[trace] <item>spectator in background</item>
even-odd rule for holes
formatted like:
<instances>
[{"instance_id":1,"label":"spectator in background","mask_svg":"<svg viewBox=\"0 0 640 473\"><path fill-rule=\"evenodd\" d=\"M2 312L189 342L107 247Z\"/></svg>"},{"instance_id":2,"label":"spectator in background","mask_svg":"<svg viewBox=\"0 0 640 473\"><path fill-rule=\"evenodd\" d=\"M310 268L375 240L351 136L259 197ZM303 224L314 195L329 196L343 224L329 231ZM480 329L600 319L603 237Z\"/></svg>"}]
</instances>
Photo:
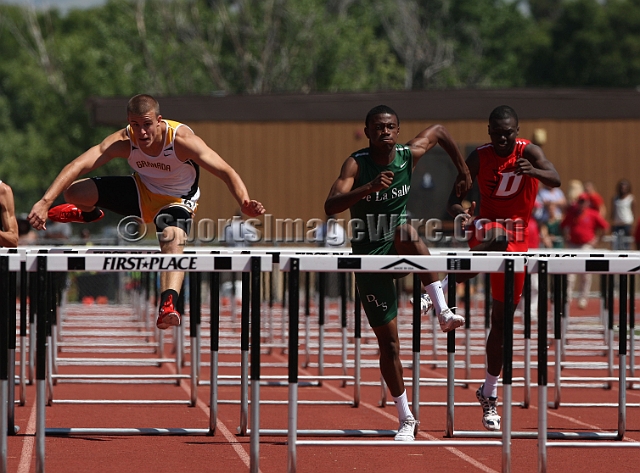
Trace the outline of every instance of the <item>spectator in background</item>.
<instances>
[{"instance_id":1,"label":"spectator in background","mask_svg":"<svg viewBox=\"0 0 640 473\"><path fill-rule=\"evenodd\" d=\"M544 223L540 223L540 240L543 248L564 248L564 239L561 226L562 218L564 217L562 213L557 211L557 208L556 204L552 203L548 205L549 213L549 219Z\"/></svg>"},{"instance_id":2,"label":"spectator in background","mask_svg":"<svg viewBox=\"0 0 640 473\"><path fill-rule=\"evenodd\" d=\"M632 230L632 226L635 220L634 215L634 197L631 193L631 186L629 180L623 179L618 182L616 189L616 194L614 198L611 211L612 233L614 238L612 244L612 249L617 250L629 250L628 238L631 234Z\"/></svg>"},{"instance_id":3,"label":"spectator in background","mask_svg":"<svg viewBox=\"0 0 640 473\"><path fill-rule=\"evenodd\" d=\"M575 204L569 208L565 217L562 222L562 227L565 232L567 244L569 248L581 249L585 250L593 248L598 239L598 230L608 231L609 226L606 220L601 216L599 212L591 208L588 195L585 193L580 196ZM581 285L580 285L578 306L582 309L586 308L588 300L587 299L591 285L591 274L581 274ZM573 297L574 286L576 283L576 274L570 274L568 278L568 298L570 302Z\"/></svg>"},{"instance_id":4,"label":"spectator in background","mask_svg":"<svg viewBox=\"0 0 640 473\"><path fill-rule=\"evenodd\" d=\"M38 240L38 236L35 230L34 231L28 221L26 214L17 219L18 229L18 246L34 245Z\"/></svg>"},{"instance_id":5,"label":"spectator in background","mask_svg":"<svg viewBox=\"0 0 640 473\"><path fill-rule=\"evenodd\" d=\"M566 199L563 191L559 188L552 188L541 183L540 186L537 197L542 206L541 214L539 219L541 223L547 223L551 217L561 220L566 206Z\"/></svg>"},{"instance_id":6,"label":"spectator in background","mask_svg":"<svg viewBox=\"0 0 640 473\"><path fill-rule=\"evenodd\" d=\"M606 215L606 206L603 198L596 190L594 185L592 181L584 181L584 192L588 195L590 202L590 207L598 211L604 218Z\"/></svg>"},{"instance_id":7,"label":"spectator in background","mask_svg":"<svg viewBox=\"0 0 640 473\"><path fill-rule=\"evenodd\" d=\"M559 248L563 247L563 243L562 232L560 226L566 205L566 199L564 194L560 188L551 188L541 183L536 199L536 206L534 209L534 213L540 228L540 233L544 246L550 248Z\"/></svg>"},{"instance_id":8,"label":"spectator in background","mask_svg":"<svg viewBox=\"0 0 640 473\"><path fill-rule=\"evenodd\" d=\"M579 197L585 193L583 182L577 179L573 179L568 182L568 187L566 197L566 205L562 212L566 211L570 207L577 203Z\"/></svg>"}]
</instances>

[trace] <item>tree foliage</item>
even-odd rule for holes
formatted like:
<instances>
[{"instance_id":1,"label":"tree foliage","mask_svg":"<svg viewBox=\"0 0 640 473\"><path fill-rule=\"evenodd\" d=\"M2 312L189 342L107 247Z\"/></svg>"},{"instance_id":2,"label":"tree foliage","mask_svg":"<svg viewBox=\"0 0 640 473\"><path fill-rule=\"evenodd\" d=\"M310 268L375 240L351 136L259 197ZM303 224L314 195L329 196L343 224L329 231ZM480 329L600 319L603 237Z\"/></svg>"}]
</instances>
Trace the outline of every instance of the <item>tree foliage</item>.
<instances>
[{"instance_id":1,"label":"tree foliage","mask_svg":"<svg viewBox=\"0 0 640 473\"><path fill-rule=\"evenodd\" d=\"M461 87L581 86L634 87L640 83L640 0L473 0L216 0L110 0L100 7L63 13L0 4L0 124L2 128L0 176L14 187L18 211L28 211L65 164L101 139L111 130L90 125L85 101L92 96L128 96L144 92L162 96L177 95L296 93ZM119 160L100 172L126 172L124 161Z\"/></svg>"}]
</instances>

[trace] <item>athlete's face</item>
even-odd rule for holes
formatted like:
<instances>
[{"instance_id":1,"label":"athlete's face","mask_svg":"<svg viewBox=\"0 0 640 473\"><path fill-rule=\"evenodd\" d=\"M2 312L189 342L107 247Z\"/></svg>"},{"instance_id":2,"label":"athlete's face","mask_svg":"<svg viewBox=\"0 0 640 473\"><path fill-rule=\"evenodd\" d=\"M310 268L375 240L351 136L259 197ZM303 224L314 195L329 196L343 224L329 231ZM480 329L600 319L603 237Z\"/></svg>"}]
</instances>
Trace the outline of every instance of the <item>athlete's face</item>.
<instances>
[{"instance_id":1,"label":"athlete's face","mask_svg":"<svg viewBox=\"0 0 640 473\"><path fill-rule=\"evenodd\" d=\"M156 115L154 111L149 112L141 115L132 114L128 114L128 122L139 145L143 148L150 148L156 143L162 143L161 115Z\"/></svg>"},{"instance_id":2,"label":"athlete's face","mask_svg":"<svg viewBox=\"0 0 640 473\"><path fill-rule=\"evenodd\" d=\"M369 122L364 130L366 135L369 139L370 145L377 148L392 149L397 142L399 133L399 128L397 116L386 113L371 116Z\"/></svg>"},{"instance_id":3,"label":"athlete's face","mask_svg":"<svg viewBox=\"0 0 640 473\"><path fill-rule=\"evenodd\" d=\"M514 149L519 130L515 117L510 117L503 119L491 120L489 123L488 130L495 152L500 156L508 156Z\"/></svg>"}]
</instances>

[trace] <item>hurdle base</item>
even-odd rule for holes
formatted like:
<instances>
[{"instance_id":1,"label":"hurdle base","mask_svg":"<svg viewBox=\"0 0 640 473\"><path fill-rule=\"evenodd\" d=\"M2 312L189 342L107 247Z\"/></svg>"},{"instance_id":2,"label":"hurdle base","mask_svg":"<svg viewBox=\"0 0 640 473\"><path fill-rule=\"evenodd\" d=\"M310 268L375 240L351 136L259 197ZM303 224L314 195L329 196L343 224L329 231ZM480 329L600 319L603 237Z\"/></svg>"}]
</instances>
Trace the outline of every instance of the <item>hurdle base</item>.
<instances>
[{"instance_id":1,"label":"hurdle base","mask_svg":"<svg viewBox=\"0 0 640 473\"><path fill-rule=\"evenodd\" d=\"M194 436L213 435L210 429L193 429L171 428L45 428L45 436L69 437L74 436L170 436Z\"/></svg>"},{"instance_id":2,"label":"hurdle base","mask_svg":"<svg viewBox=\"0 0 640 473\"><path fill-rule=\"evenodd\" d=\"M618 433L603 432L547 432L547 439L566 440L619 440ZM502 438L502 431L454 431L451 437L462 438ZM527 432L523 431L518 432L514 431L511 434L511 438L526 439L538 439L538 431Z\"/></svg>"}]
</instances>

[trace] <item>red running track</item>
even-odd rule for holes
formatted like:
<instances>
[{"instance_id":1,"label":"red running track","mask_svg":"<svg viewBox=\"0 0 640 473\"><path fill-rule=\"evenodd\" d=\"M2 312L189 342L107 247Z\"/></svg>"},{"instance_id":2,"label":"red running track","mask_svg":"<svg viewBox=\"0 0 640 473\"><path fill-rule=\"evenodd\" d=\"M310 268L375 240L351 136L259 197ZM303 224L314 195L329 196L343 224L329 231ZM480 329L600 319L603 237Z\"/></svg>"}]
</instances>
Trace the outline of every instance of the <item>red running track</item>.
<instances>
[{"instance_id":1,"label":"red running track","mask_svg":"<svg viewBox=\"0 0 640 473\"><path fill-rule=\"evenodd\" d=\"M220 404L215 436L99 436L47 437L45 467L48 473L85 472L148 472L152 473L249 472L249 437L235 434L240 422L239 404ZM364 472L400 471L405 472L501 472L502 447L325 447L299 446L297 450L297 472L355 471ZM207 429L209 420L209 387L198 388L198 404L194 407L179 405L76 405L56 404L46 408L46 427L96 427L133 428L150 427ZM360 407L345 405L300 405L298 411L298 429L397 429L397 415L394 406L379 408L380 386L362 386ZM630 473L640 471L640 449L556 448L548 450L548 472ZM179 384L130 385L58 383L54 388L54 399L190 399L188 379ZM8 441L8 471L22 473L35 472L35 388L28 385L26 405L16 407L16 423L22 429ZM617 409L609 407L573 408L561 406L556 410L548 410L549 431L616 431ZM287 472L287 437L261 437L260 441L260 472ZM447 414L444 406L421 406L418 439L443 440ZM325 381L321 387L299 387L299 400L353 400L353 386L342 387L340 381ZM537 440L513 439L511 472L537 472ZM166 363L155 367L113 367L59 366L59 373L123 373L172 374L176 366ZM618 392L615 383L613 388L563 388L562 402L617 402ZM513 430L537 432L537 390L533 388L530 408L513 408ZM287 405L262 405L260 411L260 428L287 429ZM475 405L455 408L455 430L481 430L481 407ZM640 408L627 408L627 441L640 441ZM420 401L446 401L445 387L421 387ZM288 387L261 387L261 399L287 400ZM475 386L455 388L456 402L475 402ZM287 355L280 348L262 356L262 363L280 363L286 367ZM446 369L422 364L420 377L445 379ZM219 386L220 400L237 400L240 396L240 386ZM605 369L590 371L563 369L562 376L607 376ZM364 332L362 341L365 359L376 359L369 348L376 346L371 332ZM239 362L240 354L239 341L229 354L220 354L220 362ZM379 371L374 367L362 370L363 381L379 381ZM598 309L594 302L584 312L572 307L573 320ZM640 403L640 389L627 391L627 403ZM262 375L286 374L286 368L262 367ZM408 362L411 358L410 344L405 340L401 356ZM424 350L430 350L429 323L422 338ZM238 375L239 370L234 367L221 367L220 374ZM513 401L523 400L522 388L513 387ZM325 363L339 363L339 354L326 354ZM484 356L479 352L472 357L473 364L482 365ZM473 368L471 378L483 378L483 368ZM444 347L445 337L440 338L439 359L445 359ZM316 368L300 369L300 375L316 375ZM341 368L325 368L325 374L341 374ZM600 362L607 360L602 354L584 358ZM61 351L60 357L88 356ZM209 360L208 349L203 349L202 362ZM208 367L202 367L202 379L208 379ZM171 356L173 345L166 344L165 354ZM403 316L401 323L410 324L410 316ZM521 351L516 351L515 362L522 360ZM455 377L464 377L464 370L458 369ZM550 365L549 382L553 382L553 369ZM550 364L554 355L551 345L549 356ZM533 383L537 378L535 368L532 372ZM410 369L405 369L405 376L410 378ZM516 368L513 376L522 376ZM142 358L154 355L133 355ZM516 342L523 337L516 334Z\"/></svg>"}]
</instances>

